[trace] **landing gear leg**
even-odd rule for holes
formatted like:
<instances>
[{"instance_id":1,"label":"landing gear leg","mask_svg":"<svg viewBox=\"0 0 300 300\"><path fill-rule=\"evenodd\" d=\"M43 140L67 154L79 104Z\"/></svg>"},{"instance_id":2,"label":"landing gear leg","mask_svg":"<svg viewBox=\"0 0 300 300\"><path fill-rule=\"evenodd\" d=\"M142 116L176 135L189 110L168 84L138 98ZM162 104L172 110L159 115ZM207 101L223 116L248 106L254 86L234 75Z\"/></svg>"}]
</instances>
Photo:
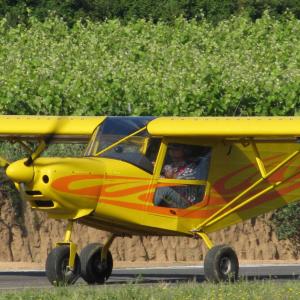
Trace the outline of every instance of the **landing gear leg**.
<instances>
[{"instance_id":1,"label":"landing gear leg","mask_svg":"<svg viewBox=\"0 0 300 300\"><path fill-rule=\"evenodd\" d=\"M56 244L56 246L49 254L47 258L46 265L46 275L51 284L58 286L61 285L67 285L74 284L80 275L80 262L79 257L76 252L77 248L75 244L71 242L71 237L73 222L69 221L65 235L64 241Z\"/></svg>"},{"instance_id":2,"label":"landing gear leg","mask_svg":"<svg viewBox=\"0 0 300 300\"><path fill-rule=\"evenodd\" d=\"M90 244L83 248L80 254L81 270L81 275L84 280L89 284L102 284L108 279L112 272L113 266L113 261L111 253L109 249L113 241L116 236L112 234L107 241L104 246L99 243L94 243Z\"/></svg>"},{"instance_id":3,"label":"landing gear leg","mask_svg":"<svg viewBox=\"0 0 300 300\"><path fill-rule=\"evenodd\" d=\"M239 265L238 259L236 254L234 250L230 246L226 245L220 245L214 246L208 237L205 233L199 233L198 234L205 242L209 249L204 261L204 273L207 280L216 283L226 281L235 281L238 279Z\"/></svg>"}]
</instances>

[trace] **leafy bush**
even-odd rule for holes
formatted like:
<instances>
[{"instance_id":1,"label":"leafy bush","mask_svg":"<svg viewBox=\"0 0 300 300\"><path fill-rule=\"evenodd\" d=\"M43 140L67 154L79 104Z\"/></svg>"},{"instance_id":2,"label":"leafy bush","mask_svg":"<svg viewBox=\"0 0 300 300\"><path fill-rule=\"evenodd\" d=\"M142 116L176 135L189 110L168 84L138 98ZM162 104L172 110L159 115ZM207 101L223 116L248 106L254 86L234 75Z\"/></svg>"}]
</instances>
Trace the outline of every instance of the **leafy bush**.
<instances>
[{"instance_id":1,"label":"leafy bush","mask_svg":"<svg viewBox=\"0 0 300 300\"><path fill-rule=\"evenodd\" d=\"M70 0L64 1L50 0L30 1L26 0L20 1L0 0L0 16L5 16L9 19L9 24L14 25L21 23L26 23L28 19L28 15L32 15L42 20L54 14L63 18L71 25L80 18L89 18L98 21L104 21L108 19L114 19L118 18L124 22L140 19L169 22L173 22L175 18L182 16L187 19L196 19L200 20L204 17L213 23L217 23L225 19L230 18L232 14L248 13L253 20L261 17L267 8L273 16L279 16L283 14L288 10L300 18L300 0L225 0L221 1L217 0L163 0L165 1L153 0L146 1L140 0Z\"/></svg>"},{"instance_id":2,"label":"leafy bush","mask_svg":"<svg viewBox=\"0 0 300 300\"><path fill-rule=\"evenodd\" d=\"M85 26L78 22L70 29L62 19L49 19L42 23L33 18L30 19L30 28L20 25L15 28L7 28L5 18L0 23L0 113L5 114L117 115L292 115L298 114L300 98L299 51L300 21L291 16L278 21L266 15L255 23L245 17L234 17L214 27L205 21L198 23L194 21L188 22L180 18L171 26L161 23L155 24L141 20L123 26L117 20L100 23L87 22Z\"/></svg>"},{"instance_id":3,"label":"leafy bush","mask_svg":"<svg viewBox=\"0 0 300 300\"><path fill-rule=\"evenodd\" d=\"M274 225L275 225L275 229L277 236L279 240L286 239L290 239L294 241L296 245L300 246L300 203L292 203L287 206L280 209L274 212L271 219Z\"/></svg>"}]
</instances>

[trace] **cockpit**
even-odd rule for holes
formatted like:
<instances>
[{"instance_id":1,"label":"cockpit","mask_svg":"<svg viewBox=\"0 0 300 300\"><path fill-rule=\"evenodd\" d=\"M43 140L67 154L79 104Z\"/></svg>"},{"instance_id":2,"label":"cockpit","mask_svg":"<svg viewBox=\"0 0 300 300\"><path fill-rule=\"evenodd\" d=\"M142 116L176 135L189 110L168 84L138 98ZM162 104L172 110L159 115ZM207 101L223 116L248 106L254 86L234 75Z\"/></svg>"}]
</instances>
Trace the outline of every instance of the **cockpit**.
<instances>
[{"instance_id":1,"label":"cockpit","mask_svg":"<svg viewBox=\"0 0 300 300\"><path fill-rule=\"evenodd\" d=\"M150 173L153 173L154 163L158 152L160 141L160 139L152 138L151 139L146 129L147 124L155 117L126 117L107 117L103 123L98 126L94 132L84 156L102 157L116 159L130 163Z\"/></svg>"},{"instance_id":2,"label":"cockpit","mask_svg":"<svg viewBox=\"0 0 300 300\"><path fill-rule=\"evenodd\" d=\"M159 170L158 168L154 179L158 183L153 200L154 206L173 208L186 208L201 202L204 198L210 162L211 152L211 146L194 140L191 141L174 137L177 142L174 142L174 138L165 139L163 143L161 138L149 136L146 126L155 117L108 117L96 129L86 150L85 156L100 157L119 160L129 163L153 175L154 166L158 161ZM162 149L160 157L157 156L160 148Z\"/></svg>"}]
</instances>

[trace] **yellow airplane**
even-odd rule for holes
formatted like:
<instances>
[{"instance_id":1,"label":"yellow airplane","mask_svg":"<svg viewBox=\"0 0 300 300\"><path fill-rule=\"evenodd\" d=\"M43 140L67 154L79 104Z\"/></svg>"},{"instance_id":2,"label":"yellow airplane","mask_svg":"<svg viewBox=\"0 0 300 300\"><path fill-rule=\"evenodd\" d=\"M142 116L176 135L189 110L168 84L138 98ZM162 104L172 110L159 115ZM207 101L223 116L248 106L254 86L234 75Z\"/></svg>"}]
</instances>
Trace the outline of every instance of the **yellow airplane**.
<instances>
[{"instance_id":1,"label":"yellow airplane","mask_svg":"<svg viewBox=\"0 0 300 300\"><path fill-rule=\"evenodd\" d=\"M25 158L11 163L2 157L0 161L8 177L14 182L22 197L33 209L47 213L50 218L68 220L65 236L48 255L46 263L46 275L52 284L73 284L80 275L89 284L103 284L112 273L113 261L109 248L116 236L149 235L171 235L201 238L209 249L204 261L205 276L209 281L218 282L238 279L239 263L235 251L228 245L213 245L207 234L273 210L300 199L300 129L300 118L296 117L222 117L77 117L31 116L0 116L0 136L1 140L17 142L28 150L30 141L38 141L38 146ZM78 256L76 246L71 240L72 226L75 222L110 232L110 236L105 244L95 243L87 245ZM70 142L89 142L82 157L40 157L49 143Z\"/></svg>"}]
</instances>

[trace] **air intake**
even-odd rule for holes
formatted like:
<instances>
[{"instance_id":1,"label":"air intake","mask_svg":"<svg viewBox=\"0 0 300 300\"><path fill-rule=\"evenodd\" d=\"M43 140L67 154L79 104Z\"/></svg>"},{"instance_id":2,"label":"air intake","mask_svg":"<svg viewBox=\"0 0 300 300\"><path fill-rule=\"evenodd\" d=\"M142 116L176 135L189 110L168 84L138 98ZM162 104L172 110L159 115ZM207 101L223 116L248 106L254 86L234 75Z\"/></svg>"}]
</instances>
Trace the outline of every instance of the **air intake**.
<instances>
[{"instance_id":1,"label":"air intake","mask_svg":"<svg viewBox=\"0 0 300 300\"><path fill-rule=\"evenodd\" d=\"M53 201L49 200L35 200L34 202L37 207L54 207L54 205Z\"/></svg>"},{"instance_id":2,"label":"air intake","mask_svg":"<svg viewBox=\"0 0 300 300\"><path fill-rule=\"evenodd\" d=\"M26 194L32 196L39 196L43 194L39 191L26 191Z\"/></svg>"}]
</instances>

